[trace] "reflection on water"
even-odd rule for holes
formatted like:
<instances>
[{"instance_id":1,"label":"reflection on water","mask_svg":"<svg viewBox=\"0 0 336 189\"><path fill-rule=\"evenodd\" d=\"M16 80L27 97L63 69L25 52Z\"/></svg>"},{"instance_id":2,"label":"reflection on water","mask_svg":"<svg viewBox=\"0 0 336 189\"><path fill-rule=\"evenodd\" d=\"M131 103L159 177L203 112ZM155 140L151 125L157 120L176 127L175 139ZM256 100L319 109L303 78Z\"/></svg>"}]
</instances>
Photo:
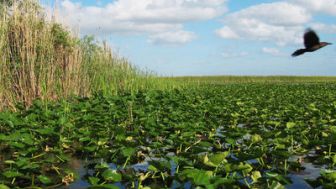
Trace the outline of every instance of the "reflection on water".
<instances>
[{"instance_id":1,"label":"reflection on water","mask_svg":"<svg viewBox=\"0 0 336 189\"><path fill-rule=\"evenodd\" d=\"M312 187L302 178L294 174L289 174L288 176L290 177L293 183L289 185L286 186L287 189L310 189L314 188Z\"/></svg>"},{"instance_id":2,"label":"reflection on water","mask_svg":"<svg viewBox=\"0 0 336 189\"><path fill-rule=\"evenodd\" d=\"M303 163L302 165L305 169L299 172L290 174L288 175L293 183L285 186L288 189L313 189L304 179L310 179L314 180L320 177L320 167L316 167L311 163ZM90 185L86 180L89 176L93 176L94 172L93 169L88 168L89 162L84 160L73 159L70 163L70 168L74 169L78 175L78 179L73 183L67 186L60 187L60 189L84 189L89 187ZM134 171L139 172L146 172L149 166L149 161L154 160L149 158L145 158L147 159L142 163L138 163L130 166ZM171 188L173 189L178 188L190 189L192 186L191 182L182 183L176 182L178 181L173 181ZM175 174L177 166L174 161L170 161L171 169L171 177ZM127 188L125 184L118 183L113 184L119 188L123 189ZM111 162L109 165L110 169L116 170L117 166ZM95 161L96 163L100 161ZM155 159L159 160L160 158Z\"/></svg>"},{"instance_id":3,"label":"reflection on water","mask_svg":"<svg viewBox=\"0 0 336 189\"><path fill-rule=\"evenodd\" d=\"M309 189L314 188L308 184L305 180L305 179L314 180L321 176L320 173L321 169L323 169L323 167L319 166L315 166L313 163L309 162L304 162L304 160L301 164L301 165L304 169L299 172L293 173L288 175L291 179L293 183L289 185L286 186L287 189L299 189L297 188L304 189ZM296 156L291 157L295 159L298 157Z\"/></svg>"},{"instance_id":4,"label":"reflection on water","mask_svg":"<svg viewBox=\"0 0 336 189\"><path fill-rule=\"evenodd\" d=\"M314 188L308 184L304 179L315 180L321 176L320 171L324 168L320 166L316 166L307 159L303 157L306 157L310 155L300 157L302 156L294 156L288 159L293 162L299 158L303 158L306 162L304 161L300 162L304 169L298 172L291 172L290 174L286 175L291 179L292 183L285 186L288 189L298 189L296 188L305 189L309 189ZM81 160L74 158L69 162L69 168L73 170L77 173L78 179L74 182L67 186L60 187L60 189L84 189L90 187L90 185L87 181L88 177L95 175L95 171L92 165L94 165L105 162L102 160L97 160L93 161ZM132 169L136 172L145 172L147 171L151 161L168 161L163 158L154 158L146 157L142 163L139 163L129 166L128 169ZM174 180L170 188L181 188L188 189L192 188L191 182L181 183ZM174 176L176 172L177 166L174 161L170 160L169 162L171 170L169 175ZM129 184L121 183L115 183L114 185L121 189L128 188ZM120 170L116 164L110 163L109 168L113 170ZM250 164L258 164L258 161L255 159L246 161ZM176 155L173 153L171 153L166 155L171 157ZM135 186L139 183L135 182Z\"/></svg>"},{"instance_id":5,"label":"reflection on water","mask_svg":"<svg viewBox=\"0 0 336 189\"><path fill-rule=\"evenodd\" d=\"M69 163L69 168L74 170L78 175L78 179L74 182L67 186L63 186L59 189L85 189L89 187L90 185L84 178L87 174L88 176L89 170L86 168L85 167L85 160L81 160L74 158L72 158Z\"/></svg>"}]
</instances>

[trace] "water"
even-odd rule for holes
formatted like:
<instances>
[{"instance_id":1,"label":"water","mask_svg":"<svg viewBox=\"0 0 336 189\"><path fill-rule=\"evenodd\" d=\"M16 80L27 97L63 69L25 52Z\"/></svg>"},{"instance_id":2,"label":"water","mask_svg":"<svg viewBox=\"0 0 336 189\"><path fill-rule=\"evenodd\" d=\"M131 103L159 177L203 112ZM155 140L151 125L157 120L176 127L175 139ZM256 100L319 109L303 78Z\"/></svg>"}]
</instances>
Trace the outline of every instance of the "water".
<instances>
[{"instance_id":1,"label":"water","mask_svg":"<svg viewBox=\"0 0 336 189\"><path fill-rule=\"evenodd\" d=\"M304 156L293 156L288 159L288 161L297 161L299 157L306 161L301 161L301 165L304 169L298 172L290 172L287 176L291 179L292 183L285 186L288 189L294 189L298 188L303 189L309 189L314 188L308 184L304 179L315 180L321 176L320 172L323 167L319 166L315 166L313 163L309 162L309 157L316 155L314 151L313 151ZM91 185L85 180L89 177L87 176L92 176L96 173L93 168L88 168L90 164L94 164L103 162L103 160L89 161L74 159L70 163L70 167L78 173L79 177L76 181L68 186L60 187L63 189L82 189L87 188ZM153 158L147 156L143 162L131 165L125 169L131 169L137 172L146 172L150 165L149 161L168 161L164 158L160 157L161 158L151 157ZM188 189L192 188L191 182L181 183L175 180L172 183L171 188L183 188ZM173 176L175 175L177 168L177 164L172 160L169 161L170 167L170 175ZM113 184L120 188L128 188L130 183L117 183ZM109 168L113 170L123 170L115 164L110 162ZM258 164L257 159L252 159L247 161L247 163L252 164ZM168 157L173 157L177 154L170 152L165 155ZM238 160L233 154L228 155L233 159ZM217 129L217 135L221 134ZM139 183L135 182L135 186Z\"/></svg>"},{"instance_id":2,"label":"water","mask_svg":"<svg viewBox=\"0 0 336 189\"><path fill-rule=\"evenodd\" d=\"M84 189L89 187L91 185L83 178L87 175L88 175L89 170L87 168L86 169L84 165L87 164L85 160L82 160L74 158L70 160L69 164L69 168L74 170L78 175L78 179L74 182L67 186L63 186L59 188L64 189Z\"/></svg>"},{"instance_id":3,"label":"water","mask_svg":"<svg viewBox=\"0 0 336 189\"><path fill-rule=\"evenodd\" d=\"M293 183L289 185L284 186L288 189L312 189L314 188L310 186L305 180L298 176L294 174L289 174L288 176L290 177Z\"/></svg>"},{"instance_id":4,"label":"water","mask_svg":"<svg viewBox=\"0 0 336 189\"><path fill-rule=\"evenodd\" d=\"M304 179L310 179L314 180L320 177L320 167L316 167L311 163L305 163L305 161L302 165L305 169L301 171L296 173L292 173L288 174L288 176L292 182L291 184L284 186L288 189L298 189L296 188L305 189L313 189ZM80 178L73 183L67 186L60 187L60 189L84 189L89 187L90 185L85 179L86 177L94 175L94 170L87 168L88 162L81 160L75 160L77 165L74 167ZM133 170L139 172L144 172L148 170L149 165L148 161L153 160L162 160L162 158L146 158L144 162L135 164L130 166ZM188 189L192 188L191 182L182 183L176 182L178 181L173 181L171 188L174 189L183 187L184 189ZM170 163L171 167L171 177L176 173L177 166L171 159ZM127 188L126 184L120 183L113 184L119 188L123 189ZM112 170L117 170L117 165L110 163L109 165ZM256 160L250 160L249 164L250 163L257 163Z\"/></svg>"},{"instance_id":5,"label":"water","mask_svg":"<svg viewBox=\"0 0 336 189\"><path fill-rule=\"evenodd\" d=\"M71 160L69 164L69 168L73 169L78 175L78 179L74 182L67 186L62 186L58 189L85 189L91 186L86 180L89 176L93 176L94 174L94 170L88 167L89 164L102 162L101 161L101 160L92 161L88 161L76 159L75 158ZM137 172L146 172L148 169L149 165L148 161L165 161L165 159L163 158L154 158L146 157L144 161L145 162L134 164L128 167L132 169ZM181 184L186 189L187 189L191 188L191 184L190 182L184 183L182 184L174 181L171 188L180 188ZM172 160L169 161L171 169L170 173L173 177L176 172L177 167L176 163ZM119 182L120 183L114 183L114 185L121 189L125 189L127 184L130 184L128 183L124 184ZM118 169L117 165L113 163L109 163L109 168L113 170L118 170ZM166 156L171 156L175 155L174 153L170 153ZM139 183L135 182L135 186Z\"/></svg>"}]
</instances>

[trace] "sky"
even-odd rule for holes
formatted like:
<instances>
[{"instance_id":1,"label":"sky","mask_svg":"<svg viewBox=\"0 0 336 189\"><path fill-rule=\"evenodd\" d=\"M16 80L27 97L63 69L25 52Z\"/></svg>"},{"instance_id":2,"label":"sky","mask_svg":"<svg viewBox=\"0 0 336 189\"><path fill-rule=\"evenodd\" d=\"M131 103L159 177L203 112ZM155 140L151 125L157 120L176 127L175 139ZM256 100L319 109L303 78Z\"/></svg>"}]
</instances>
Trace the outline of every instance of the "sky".
<instances>
[{"instance_id":1,"label":"sky","mask_svg":"<svg viewBox=\"0 0 336 189\"><path fill-rule=\"evenodd\" d=\"M95 35L97 40L106 40L118 55L125 57L133 64L141 69L151 71L162 76L241 75L336 75L336 0L80 0L58 0L58 10L59 20L82 35ZM335 44L313 52L294 58L290 56L296 49L303 48L303 33L308 28L313 28L318 34L321 40Z\"/></svg>"}]
</instances>

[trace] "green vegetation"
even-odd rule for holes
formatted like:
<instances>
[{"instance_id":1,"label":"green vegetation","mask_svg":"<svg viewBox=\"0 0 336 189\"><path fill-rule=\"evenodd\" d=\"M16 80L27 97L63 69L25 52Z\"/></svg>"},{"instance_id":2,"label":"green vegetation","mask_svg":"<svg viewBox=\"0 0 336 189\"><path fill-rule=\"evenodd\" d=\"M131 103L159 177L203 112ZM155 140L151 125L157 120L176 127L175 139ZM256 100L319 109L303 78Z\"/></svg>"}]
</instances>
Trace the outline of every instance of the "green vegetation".
<instances>
[{"instance_id":1,"label":"green vegetation","mask_svg":"<svg viewBox=\"0 0 336 189\"><path fill-rule=\"evenodd\" d=\"M104 43L97 42L91 37L86 37L81 40L64 27L57 23L52 19L48 19L40 6L33 0L26 1L17 1L13 4L8 1L0 1L0 8L0 102L1 100L0 109L5 107L14 108L16 103L22 103L29 107L34 99L41 99L45 101L66 98L72 95L81 96L90 96L98 91L107 94L116 94L123 91L129 91L134 92L155 86L164 87L161 83L158 83L151 73L140 70L133 66L124 58L115 55L109 47Z\"/></svg>"},{"instance_id":2,"label":"green vegetation","mask_svg":"<svg viewBox=\"0 0 336 189\"><path fill-rule=\"evenodd\" d=\"M169 79L174 81L187 83L192 84L190 83L205 84L213 84L246 83L319 83L336 82L336 77L320 76L195 76L193 77L187 76L185 77L166 78L164 79Z\"/></svg>"},{"instance_id":3,"label":"green vegetation","mask_svg":"<svg viewBox=\"0 0 336 189\"><path fill-rule=\"evenodd\" d=\"M336 142L336 83L330 83L249 83L245 84L205 85L189 89L167 90L152 90L134 93L126 93L115 96L96 95L90 98L77 98L46 104L36 100L28 110L22 109L17 112L1 112L0 117L0 136L1 162L0 167L3 171L0 175L1 183L9 187L51 187L56 185L76 183L76 179L85 179L89 188L116 188L121 185L130 188L141 188L147 186L153 188L183 188L189 186L200 186L208 188L283 188L298 180L298 176L303 173L309 175L308 163L318 170L311 173L317 175L301 181L314 187L335 188ZM78 168L72 166L73 162L78 160L85 171L78 175Z\"/></svg>"},{"instance_id":4,"label":"green vegetation","mask_svg":"<svg viewBox=\"0 0 336 189\"><path fill-rule=\"evenodd\" d=\"M1 0L0 6L0 99L0 189L15 188L62 188L66 185L70 188L76 188L79 181L89 188L219 188L284 188L299 183L301 187L336 188L336 77L285 77L281 76L263 77L244 76L182 77L173 78L157 77L148 72L139 70L122 57L116 56L106 44L95 41L93 37L78 38L61 25L47 19L42 10L36 1L7 1Z\"/></svg>"}]
</instances>

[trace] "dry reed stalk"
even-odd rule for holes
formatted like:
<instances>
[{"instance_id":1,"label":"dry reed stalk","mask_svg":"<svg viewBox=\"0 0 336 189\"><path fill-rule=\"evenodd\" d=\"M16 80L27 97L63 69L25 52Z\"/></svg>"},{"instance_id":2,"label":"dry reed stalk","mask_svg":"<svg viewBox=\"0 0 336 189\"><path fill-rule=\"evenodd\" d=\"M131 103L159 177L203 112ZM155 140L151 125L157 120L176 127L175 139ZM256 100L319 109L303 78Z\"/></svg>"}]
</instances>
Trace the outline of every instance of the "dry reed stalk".
<instances>
[{"instance_id":1,"label":"dry reed stalk","mask_svg":"<svg viewBox=\"0 0 336 189\"><path fill-rule=\"evenodd\" d=\"M140 72L125 59L114 55L110 47L105 42L100 45L92 40L80 39L72 34L63 26L55 22L55 20L47 20L46 16L36 0L26 0L24 1L15 1L13 5L9 7L4 7L4 10L0 12L1 17L0 22L0 49L2 53L0 56L0 89L0 108L9 107L13 108L18 103L22 103L28 108L36 98L45 101L54 100L68 97L72 95L89 96L94 93L101 91L105 94L115 94L127 90L138 90L139 87L147 87L136 84L149 78L146 74Z\"/></svg>"}]
</instances>

